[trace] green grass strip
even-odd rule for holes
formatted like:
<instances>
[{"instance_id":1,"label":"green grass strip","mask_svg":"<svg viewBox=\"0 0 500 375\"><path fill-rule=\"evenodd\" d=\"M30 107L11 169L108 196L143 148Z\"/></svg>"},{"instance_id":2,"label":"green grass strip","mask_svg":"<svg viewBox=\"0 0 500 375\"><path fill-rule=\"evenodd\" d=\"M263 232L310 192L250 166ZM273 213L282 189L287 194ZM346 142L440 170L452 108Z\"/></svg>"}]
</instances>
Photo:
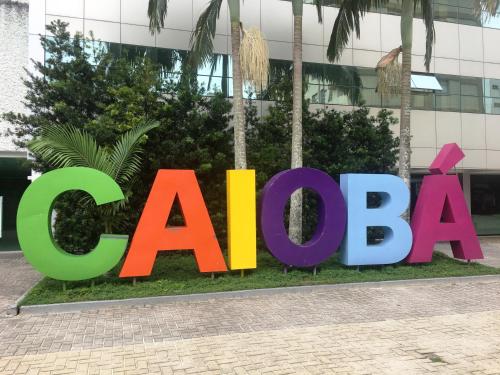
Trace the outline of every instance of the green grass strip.
<instances>
[{"instance_id":1,"label":"green grass strip","mask_svg":"<svg viewBox=\"0 0 500 375\"><path fill-rule=\"evenodd\" d=\"M316 277L310 269L290 269L287 274L284 274L282 265L266 252L258 252L258 268L254 270L246 270L243 278L238 270L218 275L212 279L210 274L199 274L194 258L190 252L166 252L158 255L152 276L147 278L139 278L134 286L132 279L121 279L117 277L121 264L109 274L91 281L67 282L63 291L63 282L45 278L32 290L22 302L23 305L47 304L84 301L109 300L157 296L175 295L295 286L398 280L467 276L490 275L500 274L500 269L486 266L476 263L465 263L448 257L440 253L436 253L432 263L418 265L396 264L398 265L361 267L359 271L356 267L347 267L340 264L335 256L318 267Z\"/></svg>"}]
</instances>

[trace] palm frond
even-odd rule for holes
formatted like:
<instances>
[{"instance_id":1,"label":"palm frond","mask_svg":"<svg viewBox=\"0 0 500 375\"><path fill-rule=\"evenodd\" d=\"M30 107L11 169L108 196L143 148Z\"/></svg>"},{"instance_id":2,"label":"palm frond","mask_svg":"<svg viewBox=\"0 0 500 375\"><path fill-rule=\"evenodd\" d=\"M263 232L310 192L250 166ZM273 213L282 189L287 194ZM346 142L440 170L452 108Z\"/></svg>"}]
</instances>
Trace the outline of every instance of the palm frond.
<instances>
[{"instance_id":1,"label":"palm frond","mask_svg":"<svg viewBox=\"0 0 500 375\"><path fill-rule=\"evenodd\" d=\"M382 68L377 68L377 91L384 96L390 96L399 95L401 91L401 87L402 67L397 59L391 62Z\"/></svg>"},{"instance_id":2,"label":"palm frond","mask_svg":"<svg viewBox=\"0 0 500 375\"><path fill-rule=\"evenodd\" d=\"M390 1L388 0L344 0L341 5L333 27L327 51L327 56L330 61L333 62L337 61L340 57L349 40L352 33L355 32L358 39L360 36L360 21L370 9L384 5Z\"/></svg>"},{"instance_id":3,"label":"palm frond","mask_svg":"<svg viewBox=\"0 0 500 375\"><path fill-rule=\"evenodd\" d=\"M141 153L140 143L141 137L151 130L159 126L158 122L149 122L138 126L129 131L122 136L112 150L109 158L111 167L109 174L122 188L127 182L131 180L136 173L140 171L140 151Z\"/></svg>"},{"instance_id":4,"label":"palm frond","mask_svg":"<svg viewBox=\"0 0 500 375\"><path fill-rule=\"evenodd\" d=\"M207 85L207 89L209 92L211 85L212 81L217 68L220 60L222 56L217 54L213 54L208 58L210 66L209 80Z\"/></svg>"},{"instance_id":5,"label":"palm frond","mask_svg":"<svg viewBox=\"0 0 500 375\"><path fill-rule=\"evenodd\" d=\"M193 66L203 66L208 60L213 51L213 41L216 31L216 24L219 17L222 4L222 0L210 0L210 2L199 18L190 40L190 46L191 50L190 59L190 64Z\"/></svg>"},{"instance_id":6,"label":"palm frond","mask_svg":"<svg viewBox=\"0 0 500 375\"><path fill-rule=\"evenodd\" d=\"M168 0L149 0L148 9L148 15L150 22L149 26L151 33L160 32L162 27L164 27L164 22L167 15L168 4Z\"/></svg>"},{"instance_id":7,"label":"palm frond","mask_svg":"<svg viewBox=\"0 0 500 375\"><path fill-rule=\"evenodd\" d=\"M106 172L109 167L109 161L105 150L97 145L93 137L89 134L72 126L52 126L43 128L41 137L35 139L28 144L28 148L35 154L50 164L58 168L71 167L87 167Z\"/></svg>"},{"instance_id":8,"label":"palm frond","mask_svg":"<svg viewBox=\"0 0 500 375\"><path fill-rule=\"evenodd\" d=\"M260 92L267 87L269 76L269 51L267 43L263 34L258 28L253 27L247 30L244 30L240 48L240 61L242 76L243 80L253 87L256 92Z\"/></svg>"},{"instance_id":9,"label":"palm frond","mask_svg":"<svg viewBox=\"0 0 500 375\"><path fill-rule=\"evenodd\" d=\"M399 62L399 56L402 52L403 49L401 45L400 47L394 49L380 59L376 66L377 78L377 87L376 91L380 93L384 96L400 95L402 71L402 66Z\"/></svg>"},{"instance_id":10,"label":"palm frond","mask_svg":"<svg viewBox=\"0 0 500 375\"><path fill-rule=\"evenodd\" d=\"M430 70L430 63L431 63L433 47L435 39L434 16L433 4L433 0L419 0L415 2L416 6L419 1L422 9L423 19L426 30L426 45L425 62L425 66L428 73Z\"/></svg>"},{"instance_id":11,"label":"palm frond","mask_svg":"<svg viewBox=\"0 0 500 375\"><path fill-rule=\"evenodd\" d=\"M323 0L313 0L313 4L316 6L318 18L319 23L321 23L323 22L322 11Z\"/></svg>"}]
</instances>

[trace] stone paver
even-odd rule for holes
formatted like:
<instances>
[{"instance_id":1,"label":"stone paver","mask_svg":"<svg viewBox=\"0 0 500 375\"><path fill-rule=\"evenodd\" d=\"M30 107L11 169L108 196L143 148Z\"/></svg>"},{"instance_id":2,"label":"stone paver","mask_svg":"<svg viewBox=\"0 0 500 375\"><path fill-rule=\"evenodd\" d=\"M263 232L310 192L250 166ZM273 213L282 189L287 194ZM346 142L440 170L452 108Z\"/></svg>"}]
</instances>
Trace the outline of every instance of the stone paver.
<instances>
[{"instance_id":1,"label":"stone paver","mask_svg":"<svg viewBox=\"0 0 500 375\"><path fill-rule=\"evenodd\" d=\"M500 277L487 280L474 280L459 283L430 281L423 284L400 284L288 293L247 298L231 298L150 306L118 307L75 313L36 315L25 314L9 319L0 319L0 374L316 374L500 374Z\"/></svg>"},{"instance_id":2,"label":"stone paver","mask_svg":"<svg viewBox=\"0 0 500 375\"><path fill-rule=\"evenodd\" d=\"M45 355L27 355L0 359L0 367L5 375L20 373L83 374L191 374L324 374L328 373L347 374L498 374L500 370L500 326L498 322L499 311L493 312L363 323L328 325L225 335L151 344L128 345L122 347L97 350L64 351Z\"/></svg>"},{"instance_id":3,"label":"stone paver","mask_svg":"<svg viewBox=\"0 0 500 375\"><path fill-rule=\"evenodd\" d=\"M484 259L478 261L479 263L493 267L500 268L500 237L480 237L481 247L484 255ZM448 243L440 243L436 245L436 250L442 252L451 257L453 257L450 244Z\"/></svg>"},{"instance_id":4,"label":"stone paver","mask_svg":"<svg viewBox=\"0 0 500 375\"><path fill-rule=\"evenodd\" d=\"M41 275L28 264L21 252L4 253L0 252L0 316L5 314L5 311L12 305L29 289L41 279Z\"/></svg>"}]
</instances>

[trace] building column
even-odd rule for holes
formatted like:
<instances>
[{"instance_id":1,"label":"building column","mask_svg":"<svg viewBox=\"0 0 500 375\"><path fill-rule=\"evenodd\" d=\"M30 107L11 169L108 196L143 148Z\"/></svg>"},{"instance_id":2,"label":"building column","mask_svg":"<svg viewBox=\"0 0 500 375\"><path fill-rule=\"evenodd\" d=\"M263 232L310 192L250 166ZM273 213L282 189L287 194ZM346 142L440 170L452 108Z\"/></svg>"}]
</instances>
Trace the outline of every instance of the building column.
<instances>
[{"instance_id":1,"label":"building column","mask_svg":"<svg viewBox=\"0 0 500 375\"><path fill-rule=\"evenodd\" d=\"M466 202L469 210L469 213L471 213L471 176L470 172L463 172L462 177L463 190L465 197Z\"/></svg>"}]
</instances>

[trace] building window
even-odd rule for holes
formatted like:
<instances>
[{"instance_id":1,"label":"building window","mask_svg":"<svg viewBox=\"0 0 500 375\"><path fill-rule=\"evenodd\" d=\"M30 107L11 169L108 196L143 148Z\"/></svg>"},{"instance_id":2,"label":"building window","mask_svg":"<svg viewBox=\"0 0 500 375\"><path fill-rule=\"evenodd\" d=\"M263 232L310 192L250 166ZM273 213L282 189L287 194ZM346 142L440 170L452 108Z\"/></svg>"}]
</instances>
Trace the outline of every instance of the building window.
<instances>
[{"instance_id":1,"label":"building window","mask_svg":"<svg viewBox=\"0 0 500 375\"><path fill-rule=\"evenodd\" d=\"M400 95L382 96L377 89L377 76L374 68L370 68L303 62L305 98L313 104L328 104L352 106L365 105L369 107L386 108L400 108ZM486 79L443 75L439 74L432 75L417 73L412 75L412 104L414 109L459 112L500 114L500 79ZM165 82L178 82L182 71L182 65L186 60L188 52L184 50L169 49L86 41L85 49L102 48L117 57L125 57L129 59L148 58L159 65ZM208 96L221 91L225 97L232 97L232 60L230 55L217 54L198 70L198 82ZM270 60L270 85L281 82L284 77L291 81L293 72L292 62L284 60ZM268 92L263 92L256 95L248 85L243 90L245 98L271 100ZM421 84L428 84L427 79L434 79L431 89L419 90ZM47 54L46 59L51 58Z\"/></svg>"},{"instance_id":2,"label":"building window","mask_svg":"<svg viewBox=\"0 0 500 375\"><path fill-rule=\"evenodd\" d=\"M500 175L471 175L471 210L474 224L479 235L496 235L500 234Z\"/></svg>"}]
</instances>

